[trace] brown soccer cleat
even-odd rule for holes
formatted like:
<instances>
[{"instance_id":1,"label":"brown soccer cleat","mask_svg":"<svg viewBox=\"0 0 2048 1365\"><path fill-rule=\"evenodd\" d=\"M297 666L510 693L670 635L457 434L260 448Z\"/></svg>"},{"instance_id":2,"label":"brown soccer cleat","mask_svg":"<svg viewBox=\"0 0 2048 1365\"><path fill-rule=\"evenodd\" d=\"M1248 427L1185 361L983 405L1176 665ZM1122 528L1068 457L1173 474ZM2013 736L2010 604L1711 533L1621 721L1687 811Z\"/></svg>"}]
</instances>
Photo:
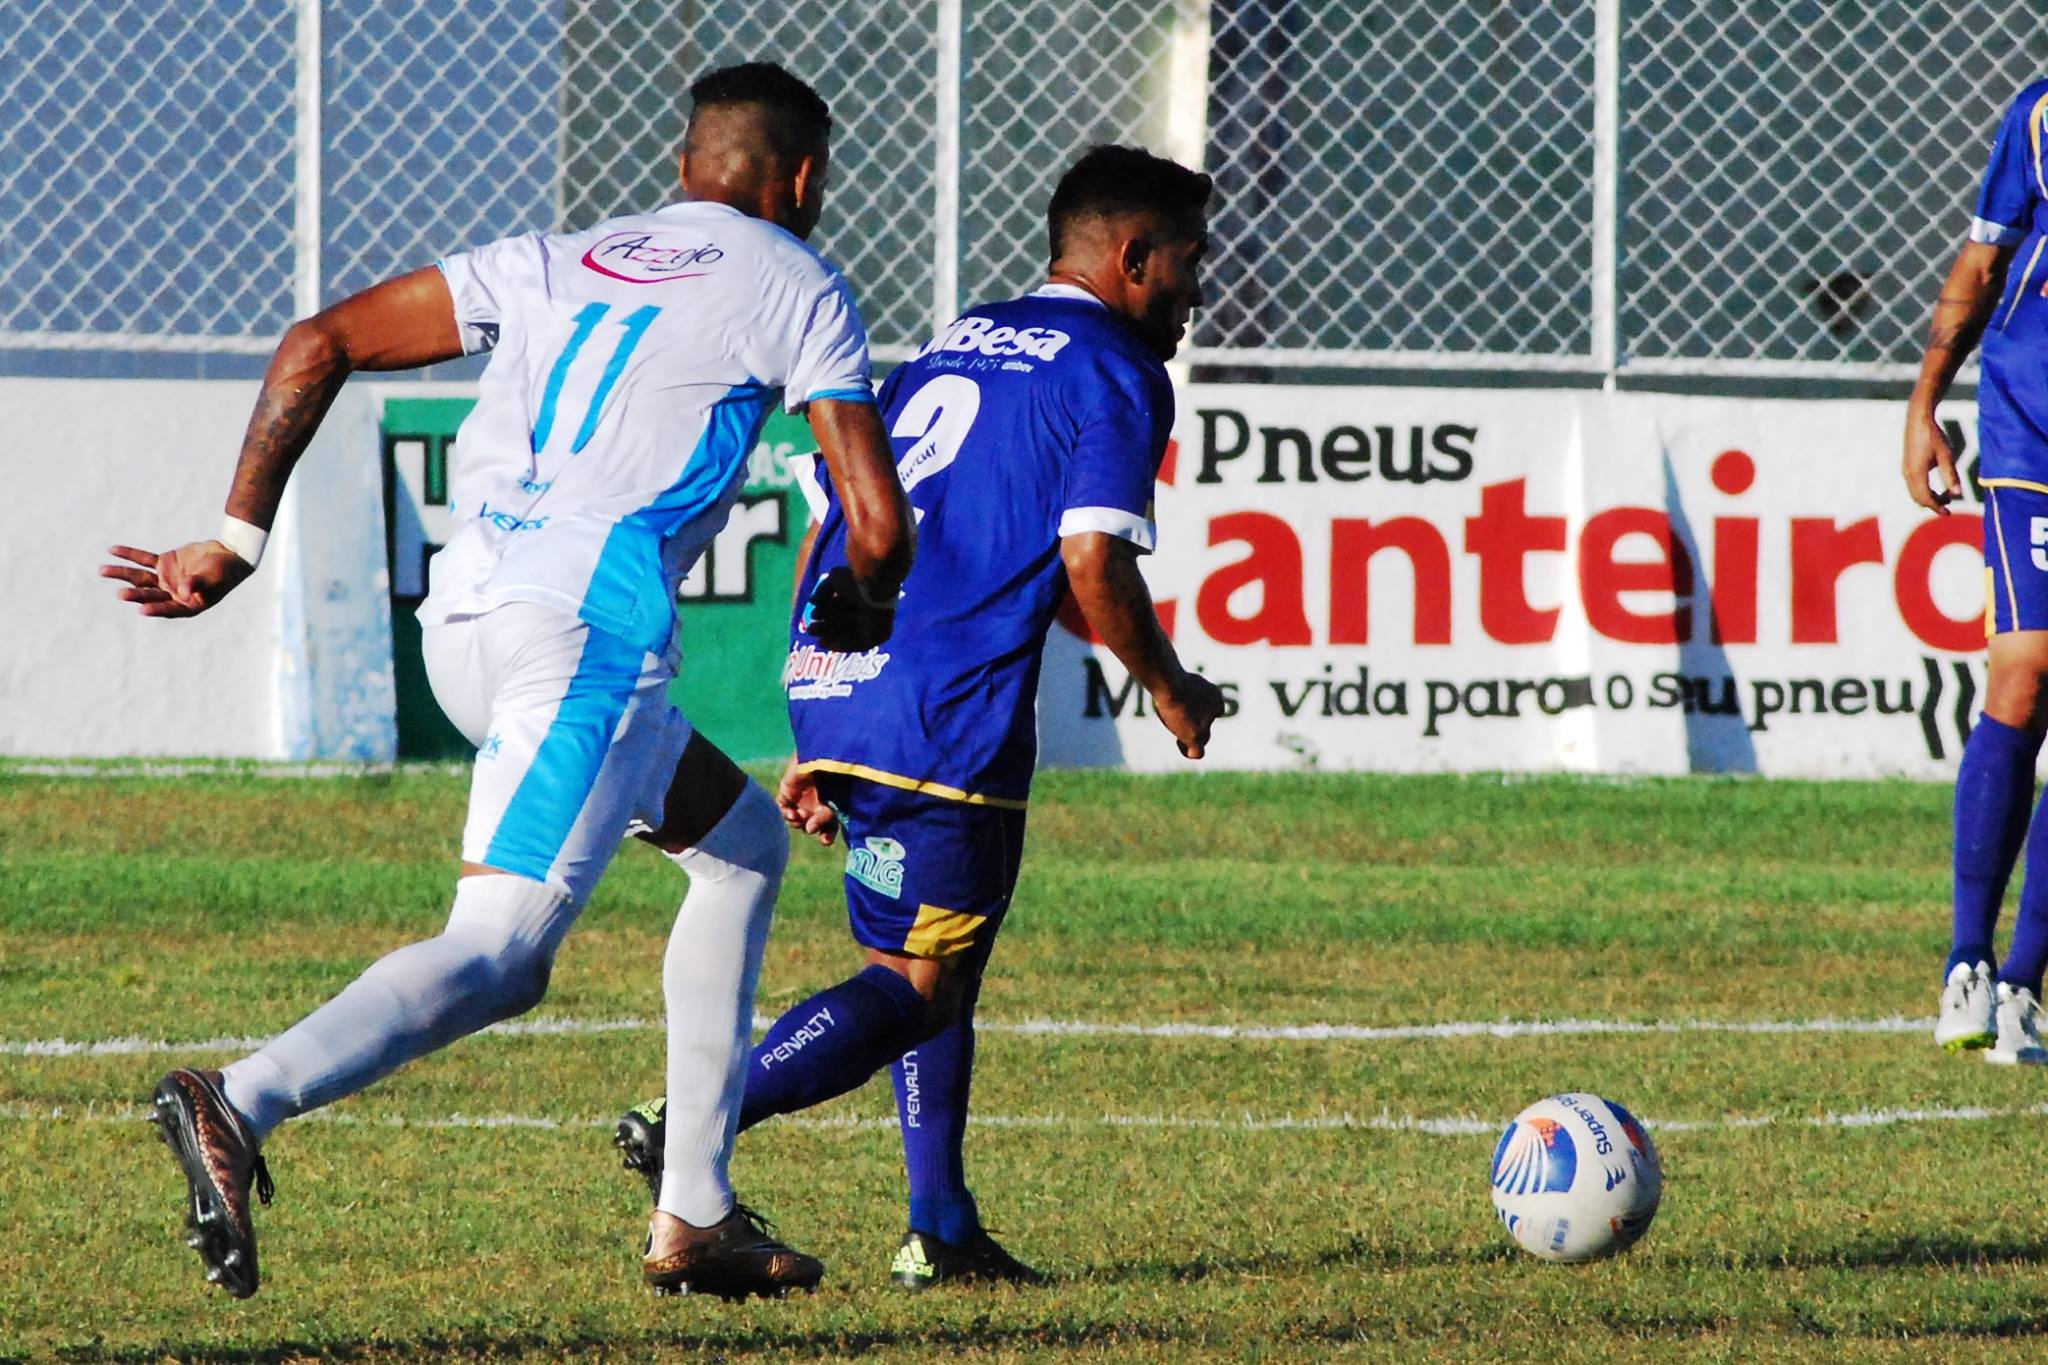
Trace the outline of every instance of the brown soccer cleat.
<instances>
[{"instance_id":1,"label":"brown soccer cleat","mask_svg":"<svg viewBox=\"0 0 2048 1365\"><path fill-rule=\"evenodd\" d=\"M178 1161L188 1183L187 1242L205 1263L207 1282L221 1284L234 1298L252 1297L260 1282L249 1199L252 1177L260 1200L267 1206L275 1193L266 1164L235 1110L224 1098L219 1071L180 1069L167 1073L155 1088L151 1120Z\"/></svg>"},{"instance_id":2,"label":"brown soccer cleat","mask_svg":"<svg viewBox=\"0 0 2048 1365\"><path fill-rule=\"evenodd\" d=\"M733 1211L718 1223L701 1229L665 1213L656 1212L656 1220L667 1220L666 1231L680 1230L679 1245L657 1257L650 1248L642 1264L643 1278L657 1296L694 1293L709 1294L733 1302L752 1295L781 1298L796 1290L813 1291L823 1276L822 1262L796 1251L770 1235L766 1220L743 1204L736 1204Z\"/></svg>"}]
</instances>

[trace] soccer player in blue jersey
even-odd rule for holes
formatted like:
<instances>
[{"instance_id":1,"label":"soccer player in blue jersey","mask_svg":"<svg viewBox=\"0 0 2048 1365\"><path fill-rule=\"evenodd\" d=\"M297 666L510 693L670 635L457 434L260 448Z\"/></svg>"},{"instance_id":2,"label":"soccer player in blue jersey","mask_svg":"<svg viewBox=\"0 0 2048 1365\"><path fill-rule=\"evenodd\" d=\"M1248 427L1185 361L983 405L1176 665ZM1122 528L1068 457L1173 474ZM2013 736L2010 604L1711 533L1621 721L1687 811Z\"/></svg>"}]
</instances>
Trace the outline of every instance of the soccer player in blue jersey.
<instances>
[{"instance_id":1,"label":"soccer player in blue jersey","mask_svg":"<svg viewBox=\"0 0 2048 1365\"><path fill-rule=\"evenodd\" d=\"M909 1229L891 1270L898 1284L919 1290L944 1280L1039 1280L984 1231L962 1164L979 981L1016 884L1036 749L1035 702L1043 649L1060 600L1070 590L1090 623L1140 684L1188 758L1200 758L1224 703L1217 687L1183 667L1157 617L1136 559L1153 548L1152 489L1173 421L1173 392L1162 361L1174 355L1199 296L1210 179L1131 147L1096 147L1062 178L1049 204L1050 277L1034 294L969 310L888 379L881 397L903 484L919 521L919 550L885 648L835 653L795 623L785 675L798 754L778 794L787 820L826 843L843 831L849 852L844 883L852 931L868 959L862 971L796 1005L775 1022L751 1056L740 1127L843 1095L892 1063L910 1188ZM836 489L822 476L811 491L818 521L798 600L830 600L819 588L846 565L844 516ZM626 1115L618 1138L629 1165L651 1173L661 1154L658 1102Z\"/></svg>"},{"instance_id":2,"label":"soccer player in blue jersey","mask_svg":"<svg viewBox=\"0 0 2048 1365\"><path fill-rule=\"evenodd\" d=\"M1913 499L1940 514L1962 493L1955 458L1936 420L1936 409L1971 349L1982 340L1979 404L1980 479L1985 496L1984 543L1988 587L1989 677L1983 716L1968 737L1958 776L1955 802L1953 936L1934 1035L1950 1050L1988 1047L1988 1062L2048 1065L2039 1030L2039 998L2048 957L2048 812L2035 810L2035 764L2048 728L2048 416L2048 163L2044 163L2044 135L2048 135L2048 79L2021 89L1999 127L1969 233L1941 292L1905 432L1904 475ZM2009 953L1994 971L1993 935L2000 904L2024 842L2028 862Z\"/></svg>"}]
</instances>

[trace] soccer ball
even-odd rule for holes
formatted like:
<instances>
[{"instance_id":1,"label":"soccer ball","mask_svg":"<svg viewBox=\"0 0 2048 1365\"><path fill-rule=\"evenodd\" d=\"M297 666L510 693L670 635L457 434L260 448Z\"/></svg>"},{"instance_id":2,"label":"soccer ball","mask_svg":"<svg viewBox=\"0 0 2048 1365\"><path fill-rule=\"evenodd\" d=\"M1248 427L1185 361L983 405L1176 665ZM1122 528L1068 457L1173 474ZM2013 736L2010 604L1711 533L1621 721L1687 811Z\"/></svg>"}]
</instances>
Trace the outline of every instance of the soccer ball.
<instances>
[{"instance_id":1,"label":"soccer ball","mask_svg":"<svg viewBox=\"0 0 2048 1365\"><path fill-rule=\"evenodd\" d=\"M1624 1107L1610 1100L1584 1093L1555 1095L1530 1105L1505 1127L1492 1159L1491 1183L1494 1208L1517 1245L1539 1258L1569 1263L1596 1259L1624 1252L1646 1233L1658 1209L1662 1187L1661 1165L1647 1131Z\"/></svg>"}]
</instances>

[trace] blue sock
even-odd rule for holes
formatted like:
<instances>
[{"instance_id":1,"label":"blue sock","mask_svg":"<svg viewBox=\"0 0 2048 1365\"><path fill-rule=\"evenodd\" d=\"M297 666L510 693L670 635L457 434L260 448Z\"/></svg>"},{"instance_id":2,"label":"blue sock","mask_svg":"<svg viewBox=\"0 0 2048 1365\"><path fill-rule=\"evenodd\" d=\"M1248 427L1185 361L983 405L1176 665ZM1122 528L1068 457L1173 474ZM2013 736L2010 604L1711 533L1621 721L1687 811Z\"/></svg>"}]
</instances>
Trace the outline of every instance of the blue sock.
<instances>
[{"instance_id":1,"label":"blue sock","mask_svg":"<svg viewBox=\"0 0 2048 1365\"><path fill-rule=\"evenodd\" d=\"M979 987L978 981L967 993L958 1016L946 1028L902 1057L892 1069L909 1183L909 1228L955 1243L965 1240L981 1227L977 1207L964 1179L963 1151L974 1050L973 1010Z\"/></svg>"},{"instance_id":2,"label":"blue sock","mask_svg":"<svg viewBox=\"0 0 2048 1365\"><path fill-rule=\"evenodd\" d=\"M1955 786L1954 883L1952 950L1944 975L1959 963L1995 962L1993 936L1999 912L2026 829L2033 802L2035 761L2043 743L2042 733L2010 727L1985 714L1969 734ZM2029 860L2038 855L2045 840L2037 839Z\"/></svg>"},{"instance_id":3,"label":"blue sock","mask_svg":"<svg viewBox=\"0 0 2048 1365\"><path fill-rule=\"evenodd\" d=\"M2036 813L2028 833L2026 876L2022 886L2012 943L1998 974L1998 981L2031 990L2040 996L2044 967L2048 967L2048 802Z\"/></svg>"},{"instance_id":4,"label":"blue sock","mask_svg":"<svg viewBox=\"0 0 2048 1365\"><path fill-rule=\"evenodd\" d=\"M768 1117L803 1109L856 1089L881 1068L916 1044L924 1029L925 1002L908 980L886 967L875 965L805 1000L778 1018L749 1057L746 1087L738 1124L742 1130Z\"/></svg>"}]
</instances>

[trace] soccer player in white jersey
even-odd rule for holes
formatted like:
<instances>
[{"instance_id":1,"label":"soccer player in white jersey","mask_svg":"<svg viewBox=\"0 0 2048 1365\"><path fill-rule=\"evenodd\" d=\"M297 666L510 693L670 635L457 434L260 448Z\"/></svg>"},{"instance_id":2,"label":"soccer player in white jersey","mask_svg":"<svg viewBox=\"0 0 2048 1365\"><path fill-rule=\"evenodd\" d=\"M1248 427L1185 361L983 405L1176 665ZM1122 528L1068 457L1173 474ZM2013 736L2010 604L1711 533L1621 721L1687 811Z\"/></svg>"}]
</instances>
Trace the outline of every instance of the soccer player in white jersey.
<instances>
[{"instance_id":1,"label":"soccer player in white jersey","mask_svg":"<svg viewBox=\"0 0 2048 1365\"><path fill-rule=\"evenodd\" d=\"M190 1238L213 1280L243 1298L259 1287L248 1191L272 1194L260 1146L280 1122L361 1090L401 1065L539 1002L559 943L625 835L633 832L674 859L689 880L662 973L668 1018L669 1150L642 1271L655 1290L768 1295L816 1285L823 1266L775 1240L733 1194L726 1171L744 1079L756 979L789 841L775 803L669 705L676 585L727 517L761 426L776 401L808 414L834 478L850 489L855 549L845 573L815 594L814 631L840 648L867 648L888 637L895 594L910 565L913 527L873 399L864 330L844 279L803 243L818 220L827 171L829 116L817 94L778 66L748 63L698 80L679 170L685 201L569 234L510 237L377 286L291 327L272 360L243 446L220 535L158 555L122 546L104 571L147 616L205 612L253 572L290 471L349 372L417 366L491 350L475 409L459 433L451 506L459 528L434 562L422 616L428 677L447 715L478 745L453 910L440 936L396 950L295 1027L221 1072L177 1068L157 1086L154 1117L188 1179Z\"/></svg>"}]
</instances>

